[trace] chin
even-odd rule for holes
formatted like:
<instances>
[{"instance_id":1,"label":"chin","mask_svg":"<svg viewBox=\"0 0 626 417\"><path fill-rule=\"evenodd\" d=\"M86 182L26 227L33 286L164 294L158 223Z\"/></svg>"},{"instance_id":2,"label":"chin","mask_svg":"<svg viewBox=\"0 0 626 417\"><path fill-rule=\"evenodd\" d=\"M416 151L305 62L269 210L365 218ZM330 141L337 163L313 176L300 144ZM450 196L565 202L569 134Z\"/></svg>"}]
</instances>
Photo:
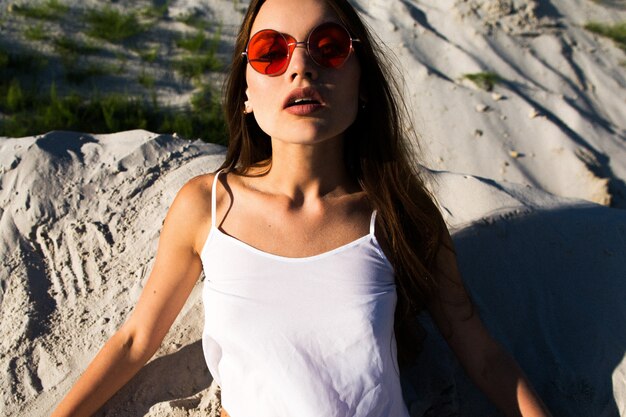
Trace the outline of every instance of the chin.
<instances>
[{"instance_id":1,"label":"chin","mask_svg":"<svg viewBox=\"0 0 626 417\"><path fill-rule=\"evenodd\" d=\"M306 132L300 131L288 136L274 136L272 137L281 142L295 144L310 145L327 142L329 141L340 140L343 138L343 131L338 133L324 132Z\"/></svg>"}]
</instances>

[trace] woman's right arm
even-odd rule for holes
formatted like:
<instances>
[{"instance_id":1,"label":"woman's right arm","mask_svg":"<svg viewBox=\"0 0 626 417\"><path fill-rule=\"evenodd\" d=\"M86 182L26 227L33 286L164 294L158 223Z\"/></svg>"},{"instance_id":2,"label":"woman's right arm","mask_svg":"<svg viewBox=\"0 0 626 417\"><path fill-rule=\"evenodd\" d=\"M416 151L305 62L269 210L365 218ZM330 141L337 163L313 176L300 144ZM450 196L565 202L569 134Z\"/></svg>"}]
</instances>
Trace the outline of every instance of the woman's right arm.
<instances>
[{"instance_id":1,"label":"woman's right arm","mask_svg":"<svg viewBox=\"0 0 626 417\"><path fill-rule=\"evenodd\" d=\"M550 417L550 413L515 360L489 333L479 316L461 279L451 238L446 231L444 243L439 250L437 261L439 273L439 298L429 304L429 310L431 315L450 347L456 355L467 374L488 397L506 416L525 417Z\"/></svg>"},{"instance_id":2,"label":"woman's right arm","mask_svg":"<svg viewBox=\"0 0 626 417\"><path fill-rule=\"evenodd\" d=\"M205 227L210 220L210 180L205 176L193 179L181 189L169 210L164 222L159 241L159 245L153 269L132 314L125 324L110 338L53 413L52 417L71 416L90 416L131 379L154 354L186 301L198 278L202 267L199 255L202 238L209 227Z\"/></svg>"}]
</instances>

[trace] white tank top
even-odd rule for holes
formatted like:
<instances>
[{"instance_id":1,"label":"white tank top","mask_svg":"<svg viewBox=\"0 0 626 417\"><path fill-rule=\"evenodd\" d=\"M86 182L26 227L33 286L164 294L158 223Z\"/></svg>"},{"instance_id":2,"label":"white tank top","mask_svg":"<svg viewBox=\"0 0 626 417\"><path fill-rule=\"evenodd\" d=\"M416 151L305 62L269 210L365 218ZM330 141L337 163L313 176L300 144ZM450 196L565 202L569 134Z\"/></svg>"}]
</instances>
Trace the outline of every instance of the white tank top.
<instances>
[{"instance_id":1,"label":"white tank top","mask_svg":"<svg viewBox=\"0 0 626 417\"><path fill-rule=\"evenodd\" d=\"M205 313L205 323L202 342L206 362L212 375L221 388L222 405L232 417L409 417L402 397L393 328L395 307L397 298L392 266L384 255L374 235L375 211L372 215L369 234L333 250L318 255L301 258L284 257L264 252L226 234L216 227L216 189L219 172L215 177L212 190L212 226L201 253L205 279L202 296Z\"/></svg>"}]
</instances>

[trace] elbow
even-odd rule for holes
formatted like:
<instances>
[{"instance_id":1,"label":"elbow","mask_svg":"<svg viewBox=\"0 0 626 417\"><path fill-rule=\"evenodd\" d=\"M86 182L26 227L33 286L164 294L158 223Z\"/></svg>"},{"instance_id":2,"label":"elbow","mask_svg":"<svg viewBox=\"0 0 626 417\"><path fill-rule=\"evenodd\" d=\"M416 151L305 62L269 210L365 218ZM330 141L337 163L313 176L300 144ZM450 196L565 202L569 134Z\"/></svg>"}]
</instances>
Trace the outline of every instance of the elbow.
<instances>
[{"instance_id":1,"label":"elbow","mask_svg":"<svg viewBox=\"0 0 626 417\"><path fill-rule=\"evenodd\" d=\"M500 379L502 372L511 373L516 373L517 369L517 364L510 354L501 346L497 344L484 354L480 369L480 377L484 380L494 382Z\"/></svg>"},{"instance_id":2,"label":"elbow","mask_svg":"<svg viewBox=\"0 0 626 417\"><path fill-rule=\"evenodd\" d=\"M144 364L152 357L158 348L145 334L135 329L130 329L122 327L118 332L115 342L121 349L130 362Z\"/></svg>"}]
</instances>

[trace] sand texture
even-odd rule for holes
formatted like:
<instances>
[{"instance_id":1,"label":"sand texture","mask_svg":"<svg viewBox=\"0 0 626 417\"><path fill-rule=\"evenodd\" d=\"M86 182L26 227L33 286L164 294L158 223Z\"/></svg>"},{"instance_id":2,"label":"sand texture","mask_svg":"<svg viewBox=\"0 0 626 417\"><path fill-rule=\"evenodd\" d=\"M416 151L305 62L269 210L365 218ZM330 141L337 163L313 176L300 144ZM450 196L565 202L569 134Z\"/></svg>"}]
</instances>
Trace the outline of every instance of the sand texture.
<instances>
[{"instance_id":1,"label":"sand texture","mask_svg":"<svg viewBox=\"0 0 626 417\"><path fill-rule=\"evenodd\" d=\"M626 54L611 41L588 32L582 26L588 21L618 22L626 20L623 3L585 0L354 0L367 21L390 50L388 58L399 66L425 165L431 170L430 182L454 236L462 275L482 317L494 335L517 359L555 416L626 416L626 148ZM47 416L103 344L127 318L150 271L164 214L181 186L194 176L214 170L224 160L224 147L138 130L106 135L58 131L27 138L0 138L0 416ZM132 381L102 408L100 416L217 416L217 390L204 363L200 342L203 317L199 296L201 279L157 354ZM422 318L429 335L419 363L404 373L405 398L411 403L411 416L499 416L467 379L426 315ZM224 39L232 39L246 2L206 1L171 0L173 13L199 9L224 19ZM490 91L478 87L462 75L491 71L501 78ZM186 99L174 88L166 91L172 102ZM12 36L11 24L5 24L3 35ZM2 10L10 3L0 0Z\"/></svg>"}]
</instances>

